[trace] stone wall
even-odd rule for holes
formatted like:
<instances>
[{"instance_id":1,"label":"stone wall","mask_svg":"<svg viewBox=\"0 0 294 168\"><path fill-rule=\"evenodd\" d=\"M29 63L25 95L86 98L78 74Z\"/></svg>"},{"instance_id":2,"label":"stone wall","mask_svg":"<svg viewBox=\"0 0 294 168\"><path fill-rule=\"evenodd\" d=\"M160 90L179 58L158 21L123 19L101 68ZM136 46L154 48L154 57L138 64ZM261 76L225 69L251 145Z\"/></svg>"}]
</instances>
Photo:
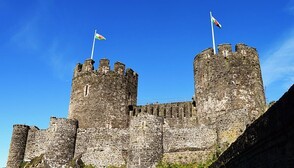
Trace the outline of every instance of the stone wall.
<instances>
[{"instance_id":1,"label":"stone wall","mask_svg":"<svg viewBox=\"0 0 294 168\"><path fill-rule=\"evenodd\" d=\"M69 119L78 119L80 128L89 128L93 127L96 128L100 127L109 128L127 128L129 119L128 111L130 106L136 105L137 99L137 91L138 75L133 70L129 69L125 70L125 65L118 62L114 64L114 71L110 70L109 60L101 58L98 70L94 70L94 61L90 59L91 60L86 60L84 64L78 64L75 69L72 84L72 88L69 109Z\"/></svg>"},{"instance_id":2,"label":"stone wall","mask_svg":"<svg viewBox=\"0 0 294 168\"><path fill-rule=\"evenodd\" d=\"M50 126L48 130L49 134L49 141L47 149L44 156L47 163L50 167L61 167L67 164L74 156L75 142L76 138L77 124L78 123L76 120L60 118L51 117L50 122Z\"/></svg>"},{"instance_id":3,"label":"stone wall","mask_svg":"<svg viewBox=\"0 0 294 168\"><path fill-rule=\"evenodd\" d=\"M217 133L215 129L208 127L210 126L199 125L193 128L170 128L166 123L164 127L163 140L163 145L164 153L162 161L172 163L190 163L195 162L199 163L204 161L210 158L215 153L217 144Z\"/></svg>"},{"instance_id":4,"label":"stone wall","mask_svg":"<svg viewBox=\"0 0 294 168\"><path fill-rule=\"evenodd\" d=\"M160 161L163 153L163 118L148 114L144 113L140 113L137 117L133 118L130 122L130 139L128 155L128 168L139 168L137 167L144 168L155 167L156 163Z\"/></svg>"},{"instance_id":5,"label":"stone wall","mask_svg":"<svg viewBox=\"0 0 294 168\"><path fill-rule=\"evenodd\" d=\"M113 128L115 129L101 128L89 128L85 129L80 127L77 132L77 136L75 150L75 157L81 156L82 161L86 164L90 165L91 164L97 167L115 166L120 167L118 166L126 165L127 156L127 152L129 144L129 133L128 129L121 129Z\"/></svg>"},{"instance_id":6,"label":"stone wall","mask_svg":"<svg viewBox=\"0 0 294 168\"><path fill-rule=\"evenodd\" d=\"M176 102L172 103L156 104L151 104L143 106L135 106L131 112L130 110L130 116L135 116L139 114L140 113L146 113L157 116L163 117L167 125L168 123L169 127L185 128L192 128L198 125L198 120L197 118L195 104L191 101L192 102L187 101L189 102Z\"/></svg>"},{"instance_id":7,"label":"stone wall","mask_svg":"<svg viewBox=\"0 0 294 168\"><path fill-rule=\"evenodd\" d=\"M236 52L232 52L232 48L230 44L223 44L218 46L218 55L213 55L213 49L209 49L205 50L196 56L194 60L194 71L196 103L196 107L199 118L199 122L205 124L214 123L220 113L221 114L231 111L242 109L246 109L250 120L252 121L259 117L264 112L265 106L265 99L261 74L258 54L255 48L249 47L243 44L236 44Z\"/></svg>"},{"instance_id":8,"label":"stone wall","mask_svg":"<svg viewBox=\"0 0 294 168\"><path fill-rule=\"evenodd\" d=\"M72 88L69 109L69 120L63 119L51 118L50 127L45 130L40 130L36 127L20 126L15 126L11 144L8 162L8 166L19 164L23 159L29 160L44 153L44 161L52 167L61 167L74 157L80 158L84 163L94 165L98 167L114 166L145 167L154 167L158 161L187 163L204 161L212 156L219 148L224 149L240 135L250 123L261 115L265 107L265 100L258 56L256 49L247 46L243 44L236 44L236 52L232 51L231 45L224 44L218 46L219 54L213 55L213 49L207 49L196 56L194 60L195 97L192 101L160 104L151 104L143 106L137 106L138 75L131 69L125 70L125 65L119 62L115 63L112 71L109 65L109 60L101 58L98 69L94 70L94 61L90 59L76 66L72 81Z\"/></svg>"},{"instance_id":9,"label":"stone wall","mask_svg":"<svg viewBox=\"0 0 294 168\"><path fill-rule=\"evenodd\" d=\"M210 166L212 168L233 168L237 167L242 168L252 167L261 168L272 168L281 167L285 168L289 167L294 167L294 124L293 120L294 116L294 85L282 96L282 98L269 108L267 112L263 115L247 128L245 132L221 155L215 163Z\"/></svg>"},{"instance_id":10,"label":"stone wall","mask_svg":"<svg viewBox=\"0 0 294 168\"><path fill-rule=\"evenodd\" d=\"M20 163L23 161L25 153L26 143L28 133L29 129L29 126L25 125L20 125L18 124L13 126L13 132L11 140L10 147L7 164L7 168L14 168L19 167Z\"/></svg>"},{"instance_id":11,"label":"stone wall","mask_svg":"<svg viewBox=\"0 0 294 168\"><path fill-rule=\"evenodd\" d=\"M29 130L28 135L26 147L24 160L26 161L31 160L36 157L40 156L41 154L45 154L46 150L47 152L48 145L50 141L50 136L48 135L48 131L47 129L43 130L38 130L40 129L34 126L31 126Z\"/></svg>"},{"instance_id":12,"label":"stone wall","mask_svg":"<svg viewBox=\"0 0 294 168\"><path fill-rule=\"evenodd\" d=\"M226 146L234 141L245 129L247 124L249 124L261 115L264 111L266 106L262 80L258 55L256 49L247 46L243 44L237 44L234 53L230 44L223 44L218 46L218 55L213 55L213 49L209 49L205 50L196 56L194 60L194 74L195 84L196 106L198 120L200 124L214 124L219 134L219 142L222 142L221 146Z\"/></svg>"}]
</instances>

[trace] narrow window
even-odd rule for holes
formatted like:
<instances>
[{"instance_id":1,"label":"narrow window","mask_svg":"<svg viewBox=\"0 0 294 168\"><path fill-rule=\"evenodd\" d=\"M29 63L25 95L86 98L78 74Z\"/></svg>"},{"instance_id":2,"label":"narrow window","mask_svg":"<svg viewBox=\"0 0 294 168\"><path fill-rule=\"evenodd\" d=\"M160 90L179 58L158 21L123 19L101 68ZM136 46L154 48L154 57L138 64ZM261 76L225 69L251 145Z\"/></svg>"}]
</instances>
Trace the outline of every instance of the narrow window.
<instances>
[{"instance_id":1,"label":"narrow window","mask_svg":"<svg viewBox=\"0 0 294 168\"><path fill-rule=\"evenodd\" d=\"M84 86L84 97L88 96L89 92L89 88L90 86L88 84Z\"/></svg>"}]
</instances>

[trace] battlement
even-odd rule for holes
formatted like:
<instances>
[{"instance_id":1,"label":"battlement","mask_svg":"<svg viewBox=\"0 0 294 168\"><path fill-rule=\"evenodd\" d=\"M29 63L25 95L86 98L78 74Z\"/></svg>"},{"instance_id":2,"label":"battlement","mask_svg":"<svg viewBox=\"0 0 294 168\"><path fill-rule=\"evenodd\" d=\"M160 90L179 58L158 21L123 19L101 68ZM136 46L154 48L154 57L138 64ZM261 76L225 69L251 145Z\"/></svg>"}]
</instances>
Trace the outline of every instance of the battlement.
<instances>
[{"instance_id":1,"label":"battlement","mask_svg":"<svg viewBox=\"0 0 294 168\"><path fill-rule=\"evenodd\" d=\"M126 77L135 79L135 81L138 77L138 74L132 70L133 69L127 68L125 71L125 64L124 64L120 62L115 62L113 71L110 67L110 62L108 59L104 58L99 61L99 65L97 70L94 69L94 65L95 61L91 59L89 59L85 60L84 64L78 63L74 71L74 78L86 72L92 72L98 75L115 74L122 76L126 76Z\"/></svg>"},{"instance_id":2,"label":"battlement","mask_svg":"<svg viewBox=\"0 0 294 168\"><path fill-rule=\"evenodd\" d=\"M228 58L232 56L240 56L240 55L244 56L257 55L257 51L256 48L250 47L245 44L240 43L235 45L235 51L232 50L232 45L230 44L221 44L217 46L218 50L218 53L216 54L213 53L213 49L212 48L208 48L204 50L200 53L194 58L194 62L197 59L203 59L220 57L223 58Z\"/></svg>"},{"instance_id":3,"label":"battlement","mask_svg":"<svg viewBox=\"0 0 294 168\"><path fill-rule=\"evenodd\" d=\"M195 114L193 111L194 105L193 107L193 102L173 102L175 103L156 104L151 104L143 106L137 106L133 108L134 109L130 111L130 115L132 116L136 116L140 113L145 113L149 114L166 118L189 118L193 116L195 116Z\"/></svg>"},{"instance_id":4,"label":"battlement","mask_svg":"<svg viewBox=\"0 0 294 168\"><path fill-rule=\"evenodd\" d=\"M13 128L30 128L30 126L22 124L17 124L13 125Z\"/></svg>"}]
</instances>

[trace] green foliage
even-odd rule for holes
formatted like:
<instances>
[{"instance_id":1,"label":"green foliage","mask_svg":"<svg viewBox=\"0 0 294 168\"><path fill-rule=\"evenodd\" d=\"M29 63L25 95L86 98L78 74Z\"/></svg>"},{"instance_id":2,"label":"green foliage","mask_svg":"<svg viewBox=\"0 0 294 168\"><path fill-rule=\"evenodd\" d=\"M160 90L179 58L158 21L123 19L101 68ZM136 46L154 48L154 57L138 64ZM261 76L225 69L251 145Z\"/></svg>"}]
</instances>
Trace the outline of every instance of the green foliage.
<instances>
[{"instance_id":1,"label":"green foliage","mask_svg":"<svg viewBox=\"0 0 294 168\"><path fill-rule=\"evenodd\" d=\"M91 164L89 165L85 165L84 163L80 158L80 156L78 156L78 157L71 160L68 165L67 168L73 168L77 167L84 168L94 168L96 167Z\"/></svg>"},{"instance_id":2,"label":"green foliage","mask_svg":"<svg viewBox=\"0 0 294 168\"><path fill-rule=\"evenodd\" d=\"M165 163L161 162L155 167L158 168L198 168L196 163L185 164L175 163Z\"/></svg>"},{"instance_id":3,"label":"green foliage","mask_svg":"<svg viewBox=\"0 0 294 168\"><path fill-rule=\"evenodd\" d=\"M20 167L20 168L24 168L28 166L27 165L30 163L28 162L23 162L25 161L21 162Z\"/></svg>"},{"instance_id":4,"label":"green foliage","mask_svg":"<svg viewBox=\"0 0 294 168\"><path fill-rule=\"evenodd\" d=\"M43 154L42 154L39 156L34 158L29 162L23 162L20 164L20 168L25 168L34 167L41 163L43 158Z\"/></svg>"},{"instance_id":5,"label":"green foliage","mask_svg":"<svg viewBox=\"0 0 294 168\"><path fill-rule=\"evenodd\" d=\"M196 163L183 164L179 163L162 163L162 162L157 165L156 168L208 168L209 166L210 165L215 161L211 159L207 161L208 162L198 164Z\"/></svg>"},{"instance_id":6,"label":"green foliage","mask_svg":"<svg viewBox=\"0 0 294 168\"><path fill-rule=\"evenodd\" d=\"M202 163L190 163L186 164L176 163L169 163L161 162L157 164L156 168L208 168L215 160L216 162L217 156L216 154L212 154L210 158L206 162Z\"/></svg>"},{"instance_id":7,"label":"green foliage","mask_svg":"<svg viewBox=\"0 0 294 168\"><path fill-rule=\"evenodd\" d=\"M96 168L91 164L89 165L83 165L85 166L81 168Z\"/></svg>"}]
</instances>

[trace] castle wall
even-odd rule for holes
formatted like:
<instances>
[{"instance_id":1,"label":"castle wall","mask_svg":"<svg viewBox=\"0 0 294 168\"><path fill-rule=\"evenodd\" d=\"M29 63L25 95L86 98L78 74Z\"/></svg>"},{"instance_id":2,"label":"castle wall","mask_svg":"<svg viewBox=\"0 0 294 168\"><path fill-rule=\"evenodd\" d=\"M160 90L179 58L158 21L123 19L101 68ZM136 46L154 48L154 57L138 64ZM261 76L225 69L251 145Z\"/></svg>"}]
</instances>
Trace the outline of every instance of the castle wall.
<instances>
[{"instance_id":1,"label":"castle wall","mask_svg":"<svg viewBox=\"0 0 294 168\"><path fill-rule=\"evenodd\" d=\"M169 127L186 128L192 128L198 125L198 121L196 117L196 109L192 102L187 101L189 102L176 102L172 103L156 104L151 104L143 106L135 106L133 110L131 111L130 112L130 116L135 116L139 114L140 113L146 113L157 116L163 117L165 121L169 126Z\"/></svg>"},{"instance_id":2,"label":"castle wall","mask_svg":"<svg viewBox=\"0 0 294 168\"><path fill-rule=\"evenodd\" d=\"M200 163L206 160L212 156L216 149L217 143L217 134L216 130L207 126L201 125L196 126L198 127L190 128L172 128L165 124L164 126L163 141L163 145L164 153L162 161L172 163L189 163L196 162Z\"/></svg>"},{"instance_id":3,"label":"castle wall","mask_svg":"<svg viewBox=\"0 0 294 168\"><path fill-rule=\"evenodd\" d=\"M205 50L196 56L194 60L195 97L194 101L159 104L151 104L143 106L136 106L137 102L138 75L131 69L125 70L125 65L118 62L114 64L114 69L110 70L109 60L105 59L100 60L98 69L94 70L94 61L90 59L85 61L84 64L79 64L75 67L72 83L72 89L69 107L69 119L63 119L51 118L49 128L45 130L40 130L36 127L31 127L15 124L7 166L14 167L24 160L29 160L44 153L44 161L52 167L62 167L75 157L80 158L86 164L98 167L114 166L118 167L127 165L129 167L154 167L156 163L160 161L173 163L178 162L185 163L202 162L212 157L217 151L225 149L243 132L250 123L261 115L265 107L265 100L257 51L243 44L237 44L234 52L229 44L218 45L219 54L214 55L212 49ZM284 135L282 141L288 143ZM279 141L273 137L272 141Z\"/></svg>"},{"instance_id":4,"label":"castle wall","mask_svg":"<svg viewBox=\"0 0 294 168\"><path fill-rule=\"evenodd\" d=\"M214 124L220 135L219 140L221 142L230 144L232 142L245 130L247 124L249 124L257 118L264 112L265 104L265 100L258 56L256 49L247 46L243 44L236 44L236 52L232 52L231 45L227 44L217 46L219 51L217 55L214 55L212 49L208 49L197 55L194 60L194 69L195 89L197 114L200 124Z\"/></svg>"},{"instance_id":5,"label":"castle wall","mask_svg":"<svg viewBox=\"0 0 294 168\"><path fill-rule=\"evenodd\" d=\"M128 154L128 167L131 168L139 168L137 167L144 168L155 167L155 164L160 161L163 153L163 118L151 115L145 113L141 113L130 121L130 140Z\"/></svg>"},{"instance_id":6,"label":"castle wall","mask_svg":"<svg viewBox=\"0 0 294 168\"><path fill-rule=\"evenodd\" d=\"M32 126L33 127L30 127L28 134L27 142L25 151L25 155L24 160L31 160L34 158L39 156L47 151L48 145L50 141L50 137L47 130L40 130L36 127Z\"/></svg>"},{"instance_id":7,"label":"castle wall","mask_svg":"<svg viewBox=\"0 0 294 168\"><path fill-rule=\"evenodd\" d=\"M25 125L14 125L13 127L13 131L11 140L8 158L7 164L7 168L14 168L19 167L21 162L23 161L25 153L26 143L28 133L29 129L29 126Z\"/></svg>"},{"instance_id":8,"label":"castle wall","mask_svg":"<svg viewBox=\"0 0 294 168\"><path fill-rule=\"evenodd\" d=\"M294 167L294 125L293 121L294 115L294 85L286 92L274 105L269 108L265 114L264 114L250 125L242 135L219 157L217 161L210 166L212 168L233 168L237 167L241 168L254 167L262 168L287 167Z\"/></svg>"},{"instance_id":9,"label":"castle wall","mask_svg":"<svg viewBox=\"0 0 294 168\"><path fill-rule=\"evenodd\" d=\"M81 156L82 161L89 166L91 164L98 168L98 167L115 166L120 167L118 166L126 165L127 153L128 148L129 144L129 133L128 129L119 129L97 128L89 128L85 129L80 127L77 132L77 136L75 150L75 157Z\"/></svg>"},{"instance_id":10,"label":"castle wall","mask_svg":"<svg viewBox=\"0 0 294 168\"><path fill-rule=\"evenodd\" d=\"M50 122L50 126L48 130L50 137L48 146L47 150L44 155L46 163L51 167L61 167L67 164L74 157L74 153L76 136L77 126L77 120L59 118L51 117Z\"/></svg>"},{"instance_id":11,"label":"castle wall","mask_svg":"<svg viewBox=\"0 0 294 168\"><path fill-rule=\"evenodd\" d=\"M136 105L137 99L137 89L138 75L133 70L129 69L125 70L124 64L120 63L116 63L115 66L114 71L110 70L109 64L109 60L105 59L101 59L98 70L94 70L93 66L94 62L93 60L86 60L84 65L78 64L75 70L72 82L72 89L69 108L69 118L78 120L80 128L102 127L109 128L127 128L129 117L128 112L129 106Z\"/></svg>"}]
</instances>

